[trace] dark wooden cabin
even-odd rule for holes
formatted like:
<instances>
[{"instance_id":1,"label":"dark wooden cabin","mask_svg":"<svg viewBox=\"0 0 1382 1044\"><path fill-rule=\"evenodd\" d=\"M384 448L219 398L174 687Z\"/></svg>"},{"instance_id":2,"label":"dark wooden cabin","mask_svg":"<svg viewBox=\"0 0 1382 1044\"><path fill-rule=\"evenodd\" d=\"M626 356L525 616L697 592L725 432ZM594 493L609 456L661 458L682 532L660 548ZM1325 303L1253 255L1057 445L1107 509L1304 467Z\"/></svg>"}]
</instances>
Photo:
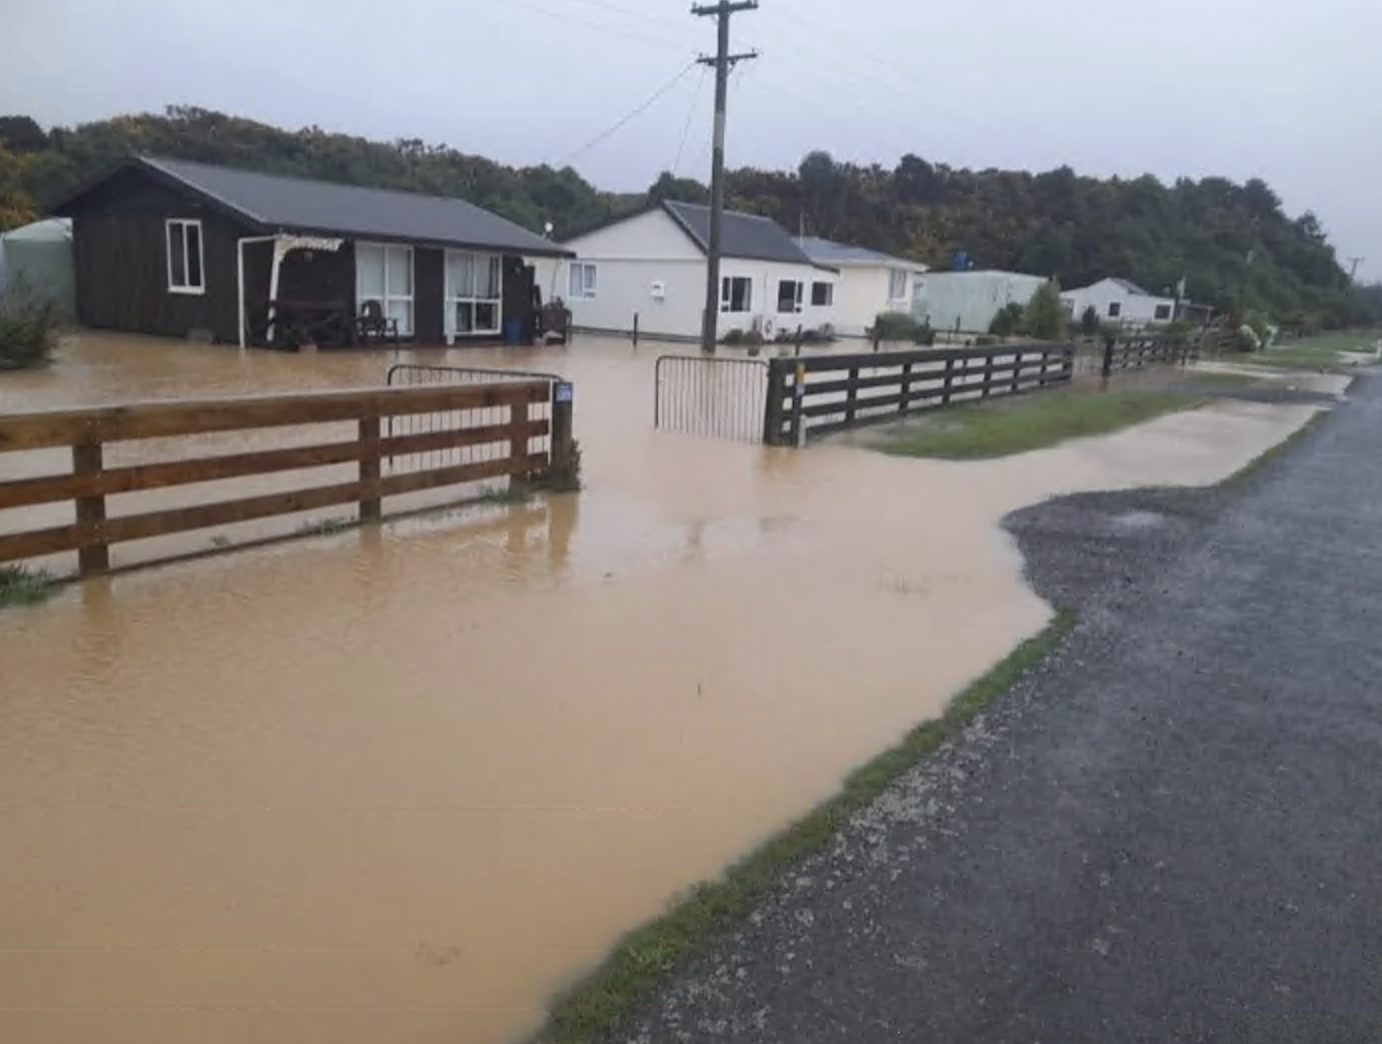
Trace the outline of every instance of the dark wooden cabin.
<instances>
[{"instance_id":1,"label":"dark wooden cabin","mask_svg":"<svg viewBox=\"0 0 1382 1044\"><path fill-rule=\"evenodd\" d=\"M355 343L356 319L370 301L402 339L421 344L532 340L536 318L532 258L574 256L551 242L465 200L264 174L185 161L138 157L76 194L52 211L72 219L78 320L86 326L168 336L198 336L226 343L282 345L291 329L288 314L330 316L344 343Z\"/></svg>"}]
</instances>

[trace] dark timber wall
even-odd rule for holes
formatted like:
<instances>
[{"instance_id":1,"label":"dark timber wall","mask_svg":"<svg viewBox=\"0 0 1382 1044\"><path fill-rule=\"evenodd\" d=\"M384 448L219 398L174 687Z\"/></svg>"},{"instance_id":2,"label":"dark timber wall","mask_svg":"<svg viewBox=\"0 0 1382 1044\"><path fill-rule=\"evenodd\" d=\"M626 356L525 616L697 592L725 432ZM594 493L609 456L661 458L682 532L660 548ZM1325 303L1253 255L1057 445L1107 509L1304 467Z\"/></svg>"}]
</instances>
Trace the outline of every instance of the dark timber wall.
<instances>
[{"instance_id":1,"label":"dark timber wall","mask_svg":"<svg viewBox=\"0 0 1382 1044\"><path fill-rule=\"evenodd\" d=\"M78 320L92 327L184 337L192 330L208 330L219 340L234 341L238 336L236 243L239 237L254 234L215 210L160 183L144 173L132 169L123 172L84 198L72 215ZM199 219L202 223L205 294L171 293L168 288L166 221L171 218Z\"/></svg>"}]
</instances>

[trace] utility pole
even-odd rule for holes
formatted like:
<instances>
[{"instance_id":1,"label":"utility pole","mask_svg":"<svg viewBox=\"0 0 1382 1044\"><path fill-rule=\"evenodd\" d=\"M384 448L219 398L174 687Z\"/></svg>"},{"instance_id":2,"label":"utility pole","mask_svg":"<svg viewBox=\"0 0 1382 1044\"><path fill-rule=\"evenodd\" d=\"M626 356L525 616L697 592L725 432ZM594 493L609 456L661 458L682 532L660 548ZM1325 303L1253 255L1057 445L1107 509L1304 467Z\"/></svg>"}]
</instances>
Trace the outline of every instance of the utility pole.
<instances>
[{"instance_id":1,"label":"utility pole","mask_svg":"<svg viewBox=\"0 0 1382 1044\"><path fill-rule=\"evenodd\" d=\"M1359 265L1367 259L1364 257L1350 257L1349 260L1351 264L1350 278L1352 282L1356 282L1356 275Z\"/></svg>"},{"instance_id":2,"label":"utility pole","mask_svg":"<svg viewBox=\"0 0 1382 1044\"><path fill-rule=\"evenodd\" d=\"M701 57L699 63L715 67L716 81L711 190L711 214L708 249L707 284L701 346L704 353L713 354L716 348L720 293L721 238L724 204L725 146L728 75L732 67L740 61L757 57L756 52L730 54L730 22L732 14L757 9L759 0L720 0L714 4L692 6L692 14L699 17L713 17L717 19L718 43L715 57Z\"/></svg>"}]
</instances>

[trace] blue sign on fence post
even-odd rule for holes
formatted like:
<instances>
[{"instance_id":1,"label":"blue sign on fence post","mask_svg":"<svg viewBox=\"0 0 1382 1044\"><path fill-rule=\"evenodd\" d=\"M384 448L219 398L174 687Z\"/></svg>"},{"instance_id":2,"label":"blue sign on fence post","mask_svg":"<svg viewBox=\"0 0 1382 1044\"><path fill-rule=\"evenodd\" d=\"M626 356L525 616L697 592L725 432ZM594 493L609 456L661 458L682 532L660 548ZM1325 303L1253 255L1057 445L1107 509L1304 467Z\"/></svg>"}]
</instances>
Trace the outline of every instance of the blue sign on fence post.
<instances>
[{"instance_id":1,"label":"blue sign on fence post","mask_svg":"<svg viewBox=\"0 0 1382 1044\"><path fill-rule=\"evenodd\" d=\"M574 384L567 382L559 382L555 384L554 393L554 401L557 403L572 403L574 400Z\"/></svg>"}]
</instances>

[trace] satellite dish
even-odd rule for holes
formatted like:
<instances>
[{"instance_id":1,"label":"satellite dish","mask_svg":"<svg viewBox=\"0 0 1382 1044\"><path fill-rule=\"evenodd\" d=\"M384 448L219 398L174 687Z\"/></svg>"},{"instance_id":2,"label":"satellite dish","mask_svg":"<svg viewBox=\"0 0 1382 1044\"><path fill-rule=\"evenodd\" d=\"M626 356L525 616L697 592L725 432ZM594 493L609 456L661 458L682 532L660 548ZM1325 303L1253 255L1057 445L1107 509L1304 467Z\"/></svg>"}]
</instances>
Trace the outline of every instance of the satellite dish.
<instances>
[{"instance_id":1,"label":"satellite dish","mask_svg":"<svg viewBox=\"0 0 1382 1044\"><path fill-rule=\"evenodd\" d=\"M554 226L552 222L549 221L544 224L544 234L548 236L552 234L554 230Z\"/></svg>"}]
</instances>

